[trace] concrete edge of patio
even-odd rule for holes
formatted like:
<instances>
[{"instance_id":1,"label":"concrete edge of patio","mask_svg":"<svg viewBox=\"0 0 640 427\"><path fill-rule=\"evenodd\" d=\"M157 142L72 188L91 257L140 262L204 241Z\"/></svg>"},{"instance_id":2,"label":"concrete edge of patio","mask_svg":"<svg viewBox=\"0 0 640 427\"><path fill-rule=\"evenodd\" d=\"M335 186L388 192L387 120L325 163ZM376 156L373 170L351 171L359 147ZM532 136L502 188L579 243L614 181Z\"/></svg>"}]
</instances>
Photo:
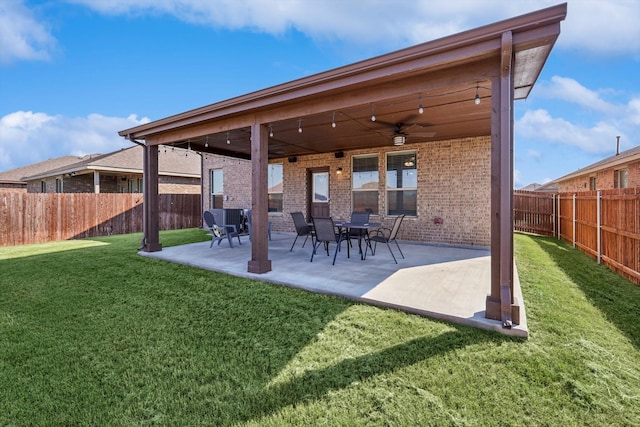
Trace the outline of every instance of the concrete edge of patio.
<instances>
[{"instance_id":1,"label":"concrete edge of patio","mask_svg":"<svg viewBox=\"0 0 640 427\"><path fill-rule=\"evenodd\" d=\"M331 266L330 257L320 257L312 263L308 263L309 249L301 249L298 245L293 252L289 251L294 233L274 233L274 238L270 243L270 256L274 264L273 270L262 275L247 272L247 264L250 257L250 242L245 238L242 245L234 245L233 249L223 245L209 248L210 241L166 248L158 252L138 252L142 256L159 259L236 276L344 298L354 301L407 312L435 319L497 332L506 335L524 338L528 337L526 314L518 275L514 264L514 297L520 305L520 323L510 328L503 328L500 321L485 318L485 300L490 288L490 279L487 272L490 268L490 259L485 248L404 242L400 242L403 247L407 246L406 258L396 265L383 258L370 263L355 257L348 259L342 256L335 266ZM442 252L461 253L461 259L452 259L451 254L440 261L432 259L441 256ZM386 258L388 253L379 255ZM347 282L344 277L352 279ZM427 260L427 265L422 265Z\"/></svg>"}]
</instances>

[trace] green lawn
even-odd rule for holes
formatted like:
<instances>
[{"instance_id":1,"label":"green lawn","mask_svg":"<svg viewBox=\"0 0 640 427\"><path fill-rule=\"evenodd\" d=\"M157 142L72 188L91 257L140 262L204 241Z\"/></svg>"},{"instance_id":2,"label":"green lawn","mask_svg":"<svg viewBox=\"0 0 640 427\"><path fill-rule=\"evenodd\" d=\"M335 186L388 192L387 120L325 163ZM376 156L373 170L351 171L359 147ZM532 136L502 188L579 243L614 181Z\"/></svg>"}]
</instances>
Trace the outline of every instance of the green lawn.
<instances>
[{"instance_id":1,"label":"green lawn","mask_svg":"<svg viewBox=\"0 0 640 427\"><path fill-rule=\"evenodd\" d=\"M138 256L139 234L0 249L0 425L214 425L315 425L338 426L374 425L397 426L453 425L493 426L554 425L567 426L640 425L640 289L556 239L517 235L515 248L531 336L526 340L355 303L342 299L229 276ZM162 232L164 247L208 238L202 230Z\"/></svg>"}]
</instances>

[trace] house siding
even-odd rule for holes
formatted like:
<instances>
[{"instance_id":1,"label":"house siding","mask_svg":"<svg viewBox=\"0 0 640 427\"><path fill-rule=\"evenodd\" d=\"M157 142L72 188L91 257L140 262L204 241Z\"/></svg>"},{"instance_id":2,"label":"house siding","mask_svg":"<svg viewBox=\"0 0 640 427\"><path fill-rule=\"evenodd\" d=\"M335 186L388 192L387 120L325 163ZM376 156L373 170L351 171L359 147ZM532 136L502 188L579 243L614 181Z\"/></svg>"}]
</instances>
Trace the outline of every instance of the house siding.
<instances>
[{"instance_id":1,"label":"house siding","mask_svg":"<svg viewBox=\"0 0 640 427\"><path fill-rule=\"evenodd\" d=\"M303 156L298 156L296 162L291 163L285 158L270 161L283 164L283 213L268 213L274 231L294 231L290 213L296 211L307 212L308 168L328 167L330 171L330 215L335 219L348 219L352 211L351 190L351 168L353 156L377 154L379 171L378 201L379 215L372 216L372 220L390 227L395 216L386 215L386 161L388 153L412 151L416 153L418 172L418 200L417 215L405 218L398 237L403 240L436 243L490 246L491 140L489 136L390 147L383 150L360 150L344 151L344 156L337 159L333 153ZM224 169L224 208L247 208L251 206L251 161L208 155L203 158L203 209L210 209L210 170L218 168ZM442 224L436 224L433 218L442 218ZM335 172L340 167L344 172L339 175Z\"/></svg>"},{"instance_id":2,"label":"house siding","mask_svg":"<svg viewBox=\"0 0 640 427\"><path fill-rule=\"evenodd\" d=\"M614 189L616 180L615 177L616 171L623 169L627 169L628 173L628 187L640 187L640 160L636 160L630 162L606 168L582 175L577 176L563 180L558 180L558 192L578 192L590 190L589 184L591 176L596 178L596 190Z\"/></svg>"}]
</instances>

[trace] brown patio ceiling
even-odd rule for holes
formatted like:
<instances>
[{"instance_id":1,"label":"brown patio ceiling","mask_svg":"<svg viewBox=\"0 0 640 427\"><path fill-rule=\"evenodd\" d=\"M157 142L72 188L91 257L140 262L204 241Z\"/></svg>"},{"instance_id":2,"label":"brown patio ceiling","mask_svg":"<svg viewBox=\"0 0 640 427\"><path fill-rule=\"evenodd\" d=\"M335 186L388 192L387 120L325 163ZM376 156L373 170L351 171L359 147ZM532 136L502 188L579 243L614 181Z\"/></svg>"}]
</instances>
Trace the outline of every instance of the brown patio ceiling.
<instances>
[{"instance_id":1,"label":"brown patio ceiling","mask_svg":"<svg viewBox=\"0 0 640 427\"><path fill-rule=\"evenodd\" d=\"M468 83L436 92L420 92L396 98L385 99L348 108L333 110L286 120L269 122L269 158L275 158L380 147L393 146L392 138L396 133L405 134L406 144L490 134L491 94L490 81ZM192 149L207 153L216 153L245 158L250 158L250 127L208 134L169 144ZM475 103L476 90L481 98L480 104ZM422 114L418 111L422 104Z\"/></svg>"}]
</instances>

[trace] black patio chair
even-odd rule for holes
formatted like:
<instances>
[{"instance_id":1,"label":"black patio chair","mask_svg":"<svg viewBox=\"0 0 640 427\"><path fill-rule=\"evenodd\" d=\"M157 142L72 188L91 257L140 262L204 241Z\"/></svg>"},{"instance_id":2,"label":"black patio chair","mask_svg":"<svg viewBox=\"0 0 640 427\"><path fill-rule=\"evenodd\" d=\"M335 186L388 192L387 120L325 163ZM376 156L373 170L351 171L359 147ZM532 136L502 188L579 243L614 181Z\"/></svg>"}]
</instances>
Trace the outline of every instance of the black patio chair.
<instances>
[{"instance_id":1,"label":"black patio chair","mask_svg":"<svg viewBox=\"0 0 640 427\"><path fill-rule=\"evenodd\" d=\"M310 235L313 243L314 239L314 233L311 227L307 223L302 212L291 212L292 219L293 219L296 230L296 236L292 245L290 251L292 251L299 236L305 236L305 239L302 246L303 248L305 244Z\"/></svg>"},{"instance_id":2,"label":"black patio chair","mask_svg":"<svg viewBox=\"0 0 640 427\"><path fill-rule=\"evenodd\" d=\"M328 256L329 254L328 248L330 243L336 243L336 247L332 265L335 265L335 262L337 254L340 249L341 243L343 240L344 233L337 232L332 218L312 218L314 228L315 240L310 261L312 262L317 249L321 244L325 244Z\"/></svg>"},{"instance_id":3,"label":"black patio chair","mask_svg":"<svg viewBox=\"0 0 640 427\"><path fill-rule=\"evenodd\" d=\"M352 247L351 241L355 239L360 243L364 237L366 243L368 240L368 229L360 229L350 229L347 234L346 237L350 246ZM363 225L364 224L368 224L370 220L370 212L366 211L354 211L351 215L350 223Z\"/></svg>"},{"instance_id":4,"label":"black patio chair","mask_svg":"<svg viewBox=\"0 0 640 427\"><path fill-rule=\"evenodd\" d=\"M405 216L406 215L400 215L395 218L392 228L381 227L376 230L373 230L369 235L368 243L365 248L364 258L366 259L366 255L369 248L371 248L372 255L375 255L376 248L378 242L386 244L396 264L398 263L389 243L394 241L403 259L405 258L396 239L401 224ZM374 247L370 246L373 241Z\"/></svg>"},{"instance_id":5,"label":"black patio chair","mask_svg":"<svg viewBox=\"0 0 640 427\"><path fill-rule=\"evenodd\" d=\"M216 222L215 217L211 211L208 210L204 212L203 217L208 230L211 234L212 238L210 249L216 241L219 246L222 240L227 239L231 248L233 248L233 243L232 238L237 237L239 245L241 244L239 232L235 224L224 225L218 225Z\"/></svg>"}]
</instances>

